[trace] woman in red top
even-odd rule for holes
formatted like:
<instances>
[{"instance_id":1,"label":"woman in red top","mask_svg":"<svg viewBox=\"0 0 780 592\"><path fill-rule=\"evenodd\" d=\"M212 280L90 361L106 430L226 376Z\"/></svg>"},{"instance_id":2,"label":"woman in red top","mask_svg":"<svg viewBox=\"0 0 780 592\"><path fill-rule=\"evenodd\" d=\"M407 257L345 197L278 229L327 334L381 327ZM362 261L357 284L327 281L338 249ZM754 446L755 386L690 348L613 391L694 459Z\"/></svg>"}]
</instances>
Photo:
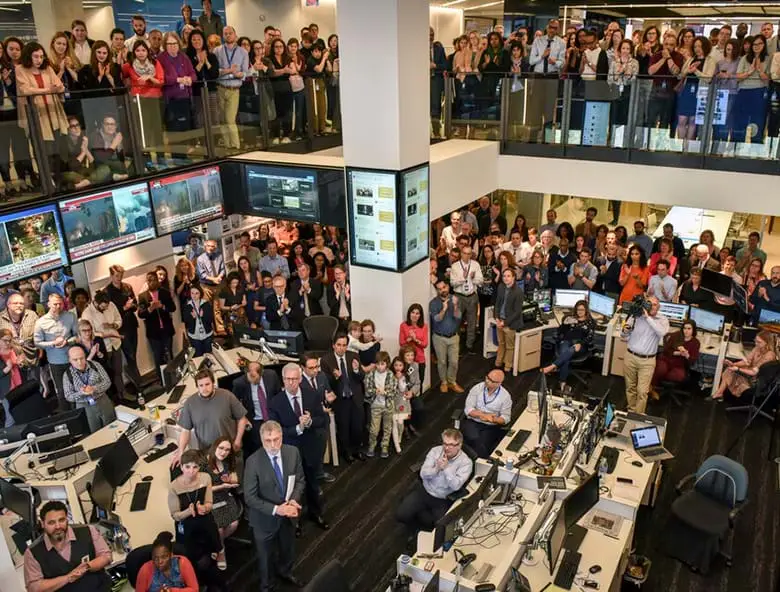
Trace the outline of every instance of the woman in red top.
<instances>
[{"instance_id":1,"label":"woman in red top","mask_svg":"<svg viewBox=\"0 0 780 592\"><path fill-rule=\"evenodd\" d=\"M139 39L133 45L131 62L125 62L122 67L122 78L129 80L130 94L134 97L135 107L139 111L143 129L143 136L144 144L151 152L153 163L158 160L155 148L163 146L163 112L162 89L164 78L164 72L161 64L150 56L148 46L145 40Z\"/></svg>"},{"instance_id":2,"label":"woman in red top","mask_svg":"<svg viewBox=\"0 0 780 592\"><path fill-rule=\"evenodd\" d=\"M425 349L428 345L429 331L424 321L424 314L422 306L416 303L410 306L407 312L407 317L405 322L401 323L399 333L399 338L400 346L410 346L414 348L415 354L415 361L419 365L420 383L422 385L424 381L425 371L426 366L425 361Z\"/></svg>"},{"instance_id":3,"label":"woman in red top","mask_svg":"<svg viewBox=\"0 0 780 592\"><path fill-rule=\"evenodd\" d=\"M650 270L648 266L644 252L639 246L634 245L629 249L627 262L622 266L619 281L623 288L620 295L619 304L633 299L636 295L643 294L647 288L650 276Z\"/></svg>"},{"instance_id":4,"label":"woman in red top","mask_svg":"<svg viewBox=\"0 0 780 592\"><path fill-rule=\"evenodd\" d=\"M169 532L161 532L153 542L152 547L151 560L144 563L138 573L135 588L136 592L156 592L160 591L173 592L199 592L199 586L195 572L191 563L187 557L173 554L173 535Z\"/></svg>"},{"instance_id":5,"label":"woman in red top","mask_svg":"<svg viewBox=\"0 0 780 592\"><path fill-rule=\"evenodd\" d=\"M655 389L661 381L672 381L678 383L684 382L691 366L698 358L700 351L700 343L697 337L697 329L695 321L687 320L680 331L666 335L663 351L657 358L656 365L652 380L650 396L657 401L660 397Z\"/></svg>"},{"instance_id":6,"label":"woman in red top","mask_svg":"<svg viewBox=\"0 0 780 592\"><path fill-rule=\"evenodd\" d=\"M669 267L668 272L670 276L674 276L677 268L677 259L673 254L673 247L672 242L668 239L662 238L659 244L659 251L651 255L649 264L650 274L652 275L656 274L657 264L659 260L665 260L669 262Z\"/></svg>"}]
</instances>

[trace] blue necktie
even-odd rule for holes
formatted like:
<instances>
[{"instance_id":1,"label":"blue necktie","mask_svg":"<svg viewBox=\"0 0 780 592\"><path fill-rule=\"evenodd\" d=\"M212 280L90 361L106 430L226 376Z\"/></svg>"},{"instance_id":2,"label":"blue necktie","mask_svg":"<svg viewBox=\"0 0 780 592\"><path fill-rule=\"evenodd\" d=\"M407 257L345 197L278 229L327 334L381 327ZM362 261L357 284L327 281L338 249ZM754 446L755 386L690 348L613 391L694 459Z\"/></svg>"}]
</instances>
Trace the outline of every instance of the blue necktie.
<instances>
[{"instance_id":1,"label":"blue necktie","mask_svg":"<svg viewBox=\"0 0 780 592\"><path fill-rule=\"evenodd\" d=\"M284 481L282 471L279 464L278 460L278 456L273 456L272 459L273 463L273 467L281 495L284 496L285 493L284 488Z\"/></svg>"}]
</instances>

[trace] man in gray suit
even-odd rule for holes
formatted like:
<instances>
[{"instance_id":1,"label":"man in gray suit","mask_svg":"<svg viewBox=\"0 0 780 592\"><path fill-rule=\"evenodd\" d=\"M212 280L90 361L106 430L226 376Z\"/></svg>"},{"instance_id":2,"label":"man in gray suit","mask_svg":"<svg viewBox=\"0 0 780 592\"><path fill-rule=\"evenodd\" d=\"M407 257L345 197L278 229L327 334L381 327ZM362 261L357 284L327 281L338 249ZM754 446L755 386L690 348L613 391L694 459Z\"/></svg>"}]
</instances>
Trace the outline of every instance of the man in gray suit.
<instances>
[{"instance_id":1,"label":"man in gray suit","mask_svg":"<svg viewBox=\"0 0 780 592\"><path fill-rule=\"evenodd\" d=\"M279 548L275 571L279 578L296 587L303 587L303 583L291 573L294 558L295 520L299 518L305 482L300 453L296 447L282 444L283 436L280 424L271 420L263 423L259 430L263 448L252 454L246 462L244 481L244 498L249 511L248 518L253 531L258 553L261 592L272 592L275 588L271 572L271 557L274 543ZM287 495L290 483L292 487L291 495Z\"/></svg>"}]
</instances>

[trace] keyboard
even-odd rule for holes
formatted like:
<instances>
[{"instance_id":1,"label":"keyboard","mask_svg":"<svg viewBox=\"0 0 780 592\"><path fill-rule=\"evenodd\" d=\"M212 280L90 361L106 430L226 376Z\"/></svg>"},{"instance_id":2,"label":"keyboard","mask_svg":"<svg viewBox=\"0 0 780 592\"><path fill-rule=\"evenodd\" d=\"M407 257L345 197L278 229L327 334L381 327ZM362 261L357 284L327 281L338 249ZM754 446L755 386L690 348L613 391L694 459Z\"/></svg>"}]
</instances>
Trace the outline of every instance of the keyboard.
<instances>
[{"instance_id":1,"label":"keyboard","mask_svg":"<svg viewBox=\"0 0 780 592\"><path fill-rule=\"evenodd\" d=\"M656 456L662 454L666 452L665 449L661 448L656 448L658 449L653 449L643 450L642 453L643 456L650 457Z\"/></svg>"},{"instance_id":2,"label":"keyboard","mask_svg":"<svg viewBox=\"0 0 780 592\"><path fill-rule=\"evenodd\" d=\"M581 553L567 549L565 549L563 558L560 564L554 581L554 585L567 590L571 589L573 583L576 575L581 558Z\"/></svg>"},{"instance_id":3,"label":"keyboard","mask_svg":"<svg viewBox=\"0 0 780 592\"><path fill-rule=\"evenodd\" d=\"M597 469L600 465L602 457L607 459L607 472L611 474L614 470L618 461L620 453L619 449L607 446L604 446L602 450L598 461L596 465Z\"/></svg>"},{"instance_id":4,"label":"keyboard","mask_svg":"<svg viewBox=\"0 0 780 592\"><path fill-rule=\"evenodd\" d=\"M65 457L79 453L84 451L83 445L76 445L71 447L59 450L40 456L38 460L39 463L47 463Z\"/></svg>"},{"instance_id":5,"label":"keyboard","mask_svg":"<svg viewBox=\"0 0 780 592\"><path fill-rule=\"evenodd\" d=\"M151 482L143 481L136 484L131 502L130 511L141 511L146 508L151 486Z\"/></svg>"},{"instance_id":6,"label":"keyboard","mask_svg":"<svg viewBox=\"0 0 780 592\"><path fill-rule=\"evenodd\" d=\"M114 442L103 445L88 450L89 458L93 461L97 461L101 459L108 451L114 444Z\"/></svg>"},{"instance_id":7,"label":"keyboard","mask_svg":"<svg viewBox=\"0 0 780 592\"><path fill-rule=\"evenodd\" d=\"M178 403L184 393L185 387L184 385L179 385L174 388L169 396L168 401L167 399L167 404L174 404Z\"/></svg>"},{"instance_id":8,"label":"keyboard","mask_svg":"<svg viewBox=\"0 0 780 592\"><path fill-rule=\"evenodd\" d=\"M144 457L145 462L150 463L171 453L175 451L178 447L177 443L172 442L163 448L159 449L154 449L148 454Z\"/></svg>"},{"instance_id":9,"label":"keyboard","mask_svg":"<svg viewBox=\"0 0 780 592\"><path fill-rule=\"evenodd\" d=\"M518 430L506 448L507 451L516 452L520 450L525 442L531 435L531 431L527 430Z\"/></svg>"}]
</instances>

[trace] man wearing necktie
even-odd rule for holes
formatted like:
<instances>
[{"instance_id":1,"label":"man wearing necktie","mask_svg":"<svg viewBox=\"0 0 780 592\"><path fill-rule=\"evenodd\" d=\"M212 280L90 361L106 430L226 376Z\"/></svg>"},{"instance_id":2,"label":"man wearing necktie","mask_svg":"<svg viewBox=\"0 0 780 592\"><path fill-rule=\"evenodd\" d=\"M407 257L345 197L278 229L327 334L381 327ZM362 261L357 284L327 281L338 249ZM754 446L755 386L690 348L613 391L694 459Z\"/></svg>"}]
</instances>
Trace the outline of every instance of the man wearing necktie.
<instances>
[{"instance_id":1,"label":"man wearing necktie","mask_svg":"<svg viewBox=\"0 0 780 592\"><path fill-rule=\"evenodd\" d=\"M266 318L272 330L288 330L290 327L290 318L291 306L286 294L287 290L287 285L284 277L278 275L272 279L273 294L269 294L266 298L265 304L266 308Z\"/></svg>"},{"instance_id":2,"label":"man wearing necktie","mask_svg":"<svg viewBox=\"0 0 780 592\"><path fill-rule=\"evenodd\" d=\"M245 456L248 456L261 447L259 435L259 426L269 418L268 404L282 389L277 373L269 369L264 370L262 365L258 362L250 362L247 366L245 375L237 378L233 383L232 391L247 411L246 417L251 423L251 427L247 428L244 434L244 442Z\"/></svg>"},{"instance_id":3,"label":"man wearing necktie","mask_svg":"<svg viewBox=\"0 0 780 592\"><path fill-rule=\"evenodd\" d=\"M300 366L294 363L287 363L282 370L284 390L269 402L270 418L281 425L285 444L297 447L300 453L306 482L306 503L310 519L325 531L330 527L323 517L323 505L322 492L318 484L317 477L322 465L323 452L318 431L327 426L328 420L321 403L313 393L304 394L301 389L302 373Z\"/></svg>"},{"instance_id":4,"label":"man wearing necktie","mask_svg":"<svg viewBox=\"0 0 780 592\"><path fill-rule=\"evenodd\" d=\"M300 503L306 485L300 453L296 447L284 444L282 428L276 421L267 421L260 427L260 437L263 448L252 454L247 460L244 475L244 498L248 511L248 519L251 526L257 549L261 592L270 592L275 589L274 575L298 588L305 584L293 575L295 528L294 521L299 518L302 507ZM273 564L271 559L275 546L278 550Z\"/></svg>"},{"instance_id":5,"label":"man wearing necktie","mask_svg":"<svg viewBox=\"0 0 780 592\"><path fill-rule=\"evenodd\" d=\"M298 276L291 284L289 295L290 308L291 308L290 316L291 326L296 330L301 330L305 319L315 315L322 315L323 313L320 301L323 295L323 287L321 281L315 278L310 278L310 269L309 265L305 263L301 263L297 268Z\"/></svg>"},{"instance_id":6,"label":"man wearing necktie","mask_svg":"<svg viewBox=\"0 0 780 592\"><path fill-rule=\"evenodd\" d=\"M303 375L301 383L301 390L304 395L311 394L324 406L327 423L322 429L317 430L320 438L319 442L322 448L322 452L317 458L323 459L330 431L329 429L332 418L329 411L336 398L335 393L331 390L328 378L321 370L319 355L309 351L304 355L303 368ZM329 483L335 481L335 477L331 474L324 471L321 461L317 475L317 480ZM333 454L337 453L334 449Z\"/></svg>"}]
</instances>

